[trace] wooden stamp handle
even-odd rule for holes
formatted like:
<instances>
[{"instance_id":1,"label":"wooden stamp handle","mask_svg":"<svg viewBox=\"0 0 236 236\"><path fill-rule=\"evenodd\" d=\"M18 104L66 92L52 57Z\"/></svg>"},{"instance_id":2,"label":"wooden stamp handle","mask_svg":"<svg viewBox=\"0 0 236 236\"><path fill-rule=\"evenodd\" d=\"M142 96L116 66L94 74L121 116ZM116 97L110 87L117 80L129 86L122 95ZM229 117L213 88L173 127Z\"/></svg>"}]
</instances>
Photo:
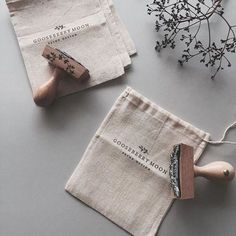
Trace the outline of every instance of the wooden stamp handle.
<instances>
[{"instance_id":1,"label":"wooden stamp handle","mask_svg":"<svg viewBox=\"0 0 236 236\"><path fill-rule=\"evenodd\" d=\"M37 106L47 107L51 105L55 100L57 96L57 92L60 79L64 77L65 73L69 74L69 75L78 80L86 79L90 78L89 70L86 68L84 66L69 55L62 51L58 49L51 47L48 45L45 46L42 56L44 57L48 60L50 64L54 65L55 68L54 73L51 79L37 89L33 96L35 102Z\"/></svg>"},{"instance_id":2,"label":"wooden stamp handle","mask_svg":"<svg viewBox=\"0 0 236 236\"><path fill-rule=\"evenodd\" d=\"M199 177L198 176L204 177L210 180L217 181L230 181L234 179L235 175L235 171L234 167L230 164L226 162L222 161L216 161L201 167L199 167L194 165L194 173L195 177Z\"/></svg>"},{"instance_id":3,"label":"wooden stamp handle","mask_svg":"<svg viewBox=\"0 0 236 236\"><path fill-rule=\"evenodd\" d=\"M44 107L47 107L51 105L55 100L57 95L57 90L59 83L60 80L63 76L65 72L61 69L57 68L55 68L52 78L47 82L37 89L33 96L34 102L35 100L36 105Z\"/></svg>"}]
</instances>

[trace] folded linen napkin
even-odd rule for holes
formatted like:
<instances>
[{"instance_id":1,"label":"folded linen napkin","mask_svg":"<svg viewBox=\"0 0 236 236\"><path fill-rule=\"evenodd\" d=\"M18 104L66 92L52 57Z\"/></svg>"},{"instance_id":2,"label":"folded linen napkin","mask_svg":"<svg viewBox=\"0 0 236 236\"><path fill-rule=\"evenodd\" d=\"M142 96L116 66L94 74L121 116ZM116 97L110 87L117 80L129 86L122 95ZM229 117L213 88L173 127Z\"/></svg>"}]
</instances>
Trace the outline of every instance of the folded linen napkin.
<instances>
[{"instance_id":1,"label":"folded linen napkin","mask_svg":"<svg viewBox=\"0 0 236 236\"><path fill-rule=\"evenodd\" d=\"M131 63L124 41L132 42L130 36L123 38L119 32L128 31L124 28L118 29L117 21L114 20L107 2L98 0L71 0L67 1L59 0L36 0L6 0L14 27L19 43L25 63L28 75L33 92L41 85L45 82L50 79L53 70L41 56L43 49L46 44L51 44L66 52L87 67L90 71L91 77L90 81L81 83L69 78L62 81L59 87L59 91L58 96L62 96L97 85L106 81L114 79L124 74L124 67ZM89 27L85 27L89 23Z\"/></svg>"}]
</instances>

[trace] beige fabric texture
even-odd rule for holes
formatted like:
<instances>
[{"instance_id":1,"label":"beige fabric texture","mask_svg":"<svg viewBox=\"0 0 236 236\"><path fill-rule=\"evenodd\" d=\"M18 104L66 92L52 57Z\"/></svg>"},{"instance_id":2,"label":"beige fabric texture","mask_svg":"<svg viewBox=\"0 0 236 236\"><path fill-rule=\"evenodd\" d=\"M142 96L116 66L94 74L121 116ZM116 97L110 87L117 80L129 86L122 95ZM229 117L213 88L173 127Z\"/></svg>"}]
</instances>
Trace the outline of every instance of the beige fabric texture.
<instances>
[{"instance_id":1,"label":"beige fabric texture","mask_svg":"<svg viewBox=\"0 0 236 236\"><path fill-rule=\"evenodd\" d=\"M131 61L124 41L130 42L130 36L123 38L120 33L125 29L118 29L118 25L115 21L107 2L102 0L68 0L70 1L54 0L49 1L45 0L6 0L25 63L28 75L33 92L41 85L45 82L49 80L52 75L53 68L48 66L47 61L41 56L44 46L48 43L65 51L88 68L90 71L91 79L85 82L78 82L69 77L64 79L59 86L58 97L76 92L119 77L124 74L124 67L130 65ZM36 39L42 38L47 36L46 40L37 41ZM80 29L75 32L72 29L80 26ZM84 27L83 23L86 25L90 22L89 27Z\"/></svg>"},{"instance_id":2,"label":"beige fabric texture","mask_svg":"<svg viewBox=\"0 0 236 236\"><path fill-rule=\"evenodd\" d=\"M102 10L106 18L107 24L115 43L117 50L117 51L121 58L122 62L125 68L131 64L131 59L129 55L121 35L117 23L116 24L115 19L113 16L111 9L108 4L107 0L99 0L101 5Z\"/></svg>"},{"instance_id":3,"label":"beige fabric texture","mask_svg":"<svg viewBox=\"0 0 236 236\"><path fill-rule=\"evenodd\" d=\"M173 146L179 143L184 143L194 147L194 157L195 161L199 159L207 144L203 139L209 140L209 134L202 131L163 109L141 95L131 88L127 88L121 95L116 102L91 141L79 164L67 183L65 188L68 192L112 221L133 235L144 236L155 236L160 225L173 200L173 195L170 186L169 174L170 154L173 149Z\"/></svg>"},{"instance_id":4,"label":"beige fabric texture","mask_svg":"<svg viewBox=\"0 0 236 236\"><path fill-rule=\"evenodd\" d=\"M130 35L125 25L121 19L119 15L118 15L112 0L106 0L111 10L111 12L113 16L117 26L120 34L122 38L125 45L126 49L129 54L129 55L133 55L137 53L137 51L134 42L130 36ZM101 0L103 1L105 0Z\"/></svg>"}]
</instances>

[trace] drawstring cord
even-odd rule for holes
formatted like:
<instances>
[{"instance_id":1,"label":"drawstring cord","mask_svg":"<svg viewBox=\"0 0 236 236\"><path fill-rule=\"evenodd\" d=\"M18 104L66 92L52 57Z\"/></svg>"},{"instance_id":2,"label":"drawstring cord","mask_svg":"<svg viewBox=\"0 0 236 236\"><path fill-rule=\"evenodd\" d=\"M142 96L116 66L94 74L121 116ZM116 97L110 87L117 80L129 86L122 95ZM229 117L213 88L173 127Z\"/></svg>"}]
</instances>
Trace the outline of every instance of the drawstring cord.
<instances>
[{"instance_id":1,"label":"drawstring cord","mask_svg":"<svg viewBox=\"0 0 236 236\"><path fill-rule=\"evenodd\" d=\"M221 139L217 141L213 141L204 139L204 141L210 144L216 145L225 144L231 144L236 145L236 142L232 141L229 141L225 140L227 133L233 128L235 128L236 124L236 120L235 122L228 126L225 130Z\"/></svg>"}]
</instances>

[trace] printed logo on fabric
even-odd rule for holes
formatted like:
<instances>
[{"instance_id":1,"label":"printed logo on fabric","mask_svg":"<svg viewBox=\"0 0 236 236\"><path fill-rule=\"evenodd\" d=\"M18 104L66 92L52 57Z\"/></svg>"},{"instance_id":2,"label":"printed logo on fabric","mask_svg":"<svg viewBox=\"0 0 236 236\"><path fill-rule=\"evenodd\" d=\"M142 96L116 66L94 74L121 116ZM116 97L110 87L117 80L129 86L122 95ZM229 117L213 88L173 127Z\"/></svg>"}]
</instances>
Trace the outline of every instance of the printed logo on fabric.
<instances>
[{"instance_id":1,"label":"printed logo on fabric","mask_svg":"<svg viewBox=\"0 0 236 236\"><path fill-rule=\"evenodd\" d=\"M90 27L90 24L88 23L83 23L85 24L80 24L73 26L69 26L61 25L57 26L52 30L50 32L48 31L35 38L32 40L34 44L46 42L49 44L51 44L66 40L77 36L79 32L86 29Z\"/></svg>"},{"instance_id":2,"label":"printed logo on fabric","mask_svg":"<svg viewBox=\"0 0 236 236\"><path fill-rule=\"evenodd\" d=\"M137 164L150 171L154 171L155 173L159 172L157 173L161 175L166 175L168 174L168 170L156 162L152 160L151 160L149 152L143 145L139 145L136 149L128 145L120 140L116 138L114 138L113 141L113 143L117 145L118 147L122 149L122 155L123 155L133 161ZM141 151L136 151L139 150Z\"/></svg>"}]
</instances>

